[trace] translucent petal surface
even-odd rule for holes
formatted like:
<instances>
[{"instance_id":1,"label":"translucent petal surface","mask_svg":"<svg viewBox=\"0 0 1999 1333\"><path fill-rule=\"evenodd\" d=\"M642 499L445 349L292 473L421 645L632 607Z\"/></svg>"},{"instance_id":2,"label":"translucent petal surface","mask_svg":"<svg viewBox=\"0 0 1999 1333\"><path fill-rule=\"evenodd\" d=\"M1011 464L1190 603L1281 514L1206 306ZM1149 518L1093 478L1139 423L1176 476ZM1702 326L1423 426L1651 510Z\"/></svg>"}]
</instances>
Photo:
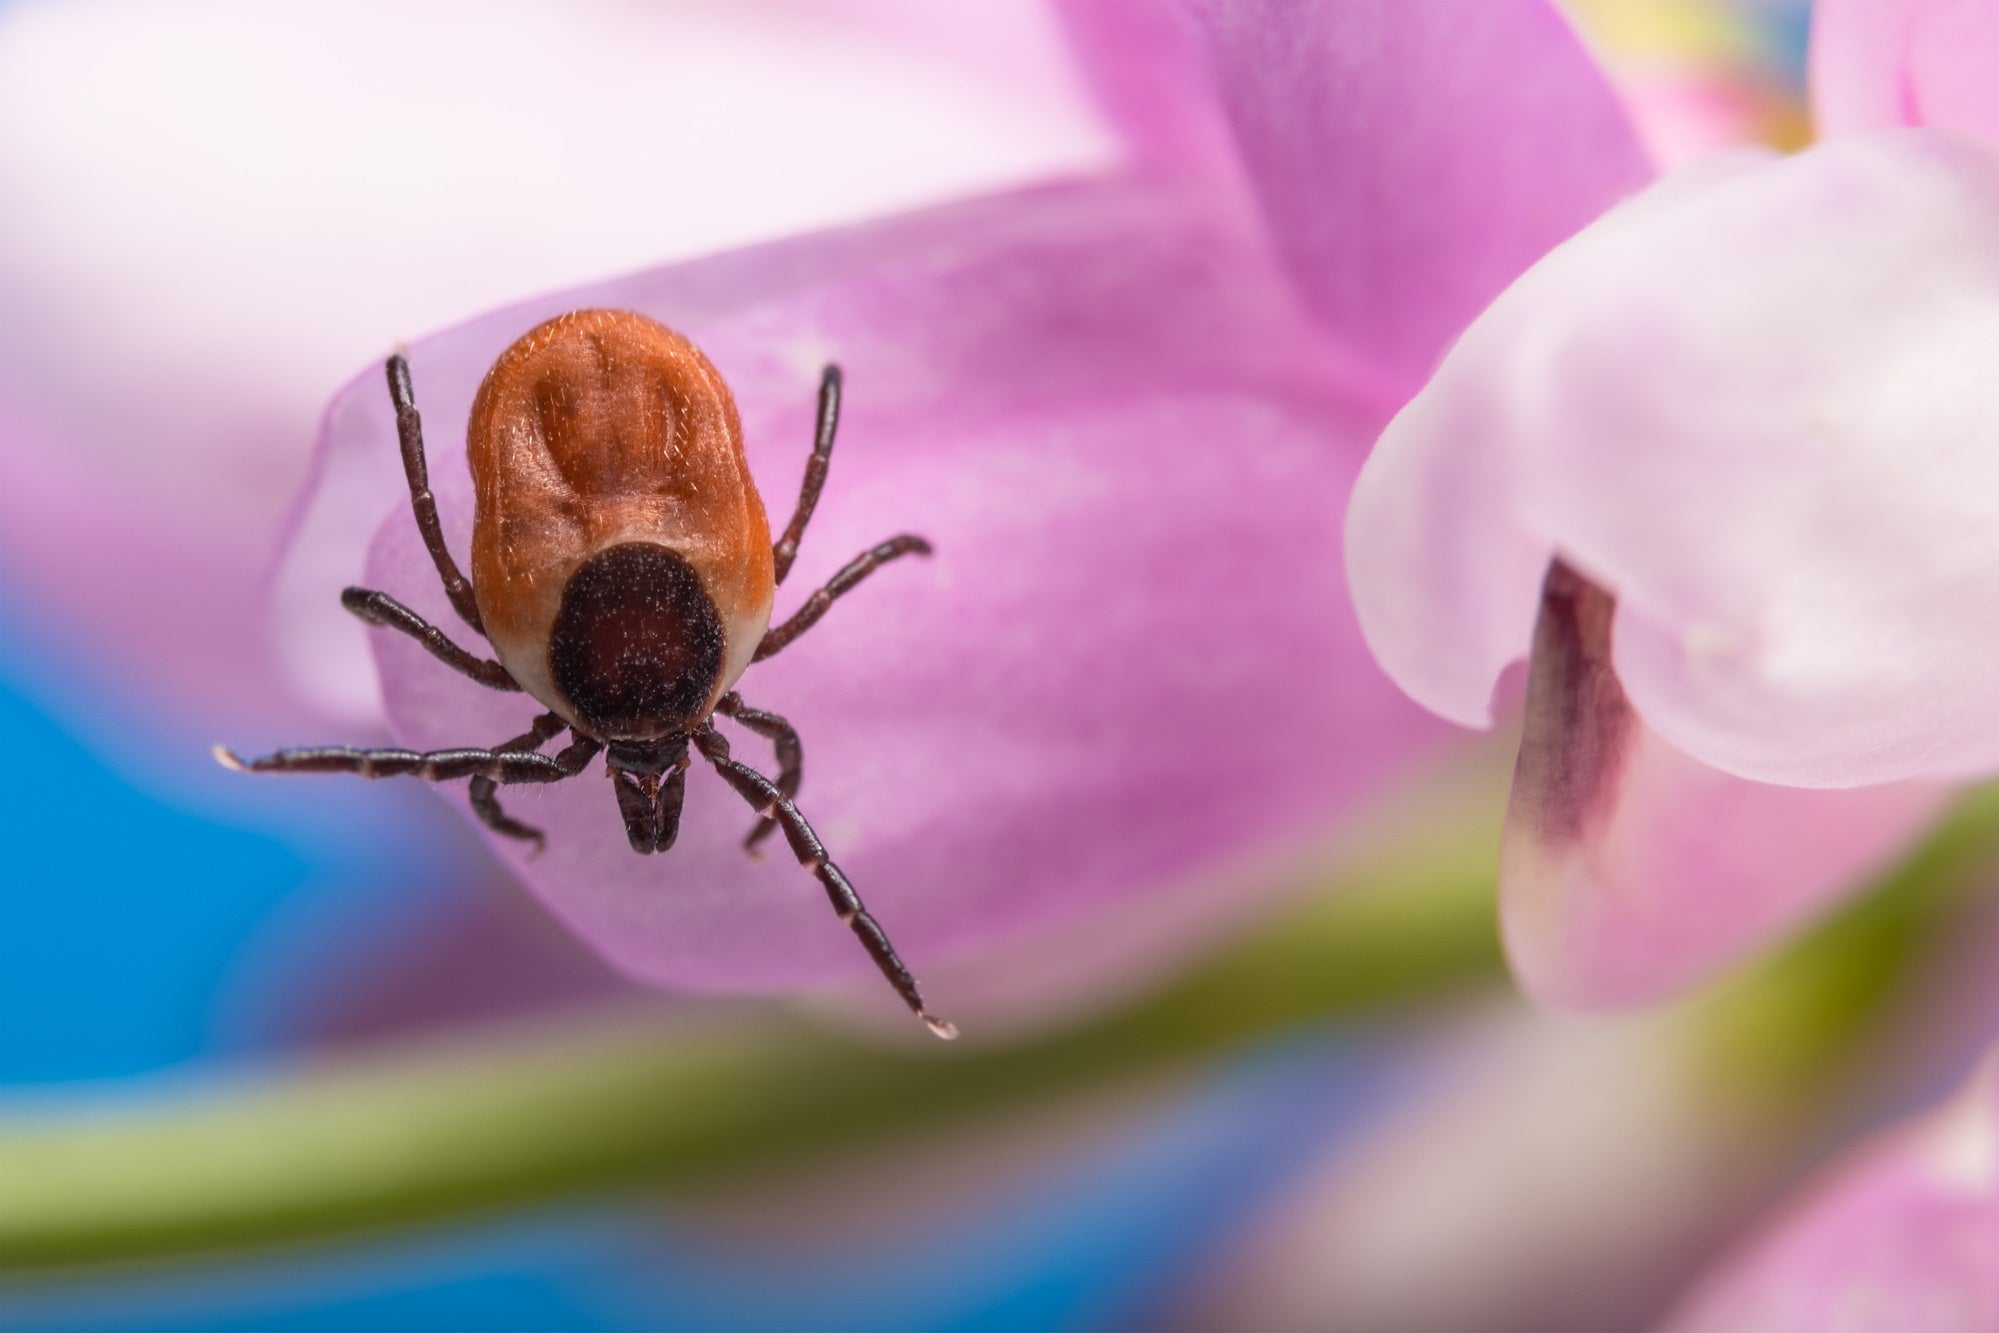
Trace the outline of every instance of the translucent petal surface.
<instances>
[{"instance_id":1,"label":"translucent petal surface","mask_svg":"<svg viewBox=\"0 0 1999 1333\"><path fill-rule=\"evenodd\" d=\"M1991 689L1999 586L1999 425L1987 390L1999 329L1999 168L1978 144L1944 132L1905 131L1838 141L1785 161L1731 157L1665 183L1549 256L1479 319L1428 386L1386 431L1357 488L1346 537L1355 595L1366 636L1390 674L1435 711L1470 725L1486 722L1493 680L1527 646L1542 573L1555 552L1616 596L1615 669L1640 716L1672 746L1729 774L1797 786L1844 786L1999 769L1999 693Z\"/></svg>"},{"instance_id":2,"label":"translucent petal surface","mask_svg":"<svg viewBox=\"0 0 1999 1333\"><path fill-rule=\"evenodd\" d=\"M460 429L478 379L501 348L545 315L578 305L613 304L646 311L694 335L736 389L754 471L782 522L807 452L817 369L835 357L847 368L847 405L830 481L779 614L861 547L906 528L932 537L938 556L885 570L799 643L744 678L744 696L797 722L807 749L802 805L908 956L923 961L1203 876L1252 845L1316 830L1405 756L1428 728L1369 663L1341 594L1337 513L1374 423L1351 409L1324 351L1253 252L1178 194L1114 182L1013 196L560 293L410 347L447 537L463 551L470 519ZM502 849L555 911L627 972L656 983L745 990L872 974L862 952L782 849L757 865L738 846L750 813L711 773L693 773L680 846L655 859L629 852L608 786L595 770L569 784L511 795L510 810L550 831L549 851L533 863ZM322 694L366 715L364 639L336 605L338 586L359 577L450 623L403 499L386 398L372 370L331 408L315 488L278 589L294 663ZM498 740L520 731L532 706L468 685L401 639L378 633L376 647L392 729L420 747Z\"/></svg>"},{"instance_id":3,"label":"translucent petal surface","mask_svg":"<svg viewBox=\"0 0 1999 1333\"><path fill-rule=\"evenodd\" d=\"M1814 109L1821 133L1830 134L1923 125L1961 129L1999 143L1999 88L1990 76L1999 52L1999 10L1980 0L1818 0L1813 18L1811 82Z\"/></svg>"},{"instance_id":4,"label":"translucent petal surface","mask_svg":"<svg viewBox=\"0 0 1999 1333\"><path fill-rule=\"evenodd\" d=\"M1999 1326L1999 1102L1990 1066L1972 1085L1939 1112L1876 1143L1839 1171L1708 1283L1667 1327L1675 1333L1725 1333L1752 1328L1760 1333L1811 1333L1832 1328L1854 1333L1973 1333Z\"/></svg>"},{"instance_id":5,"label":"translucent petal surface","mask_svg":"<svg viewBox=\"0 0 1999 1333\"><path fill-rule=\"evenodd\" d=\"M249 0L25 0L0 6L0 480L0 563L111 661L183 707L226 712L232 725L287 703L272 687L258 587L330 391L390 342L539 289L1103 164L1117 147L1076 88L1065 88L1060 33L1034 6L988 0L939 7L924 0L847 0L835 7L762 0L560 4L544 0L314 0L272 7Z\"/></svg>"}]
</instances>

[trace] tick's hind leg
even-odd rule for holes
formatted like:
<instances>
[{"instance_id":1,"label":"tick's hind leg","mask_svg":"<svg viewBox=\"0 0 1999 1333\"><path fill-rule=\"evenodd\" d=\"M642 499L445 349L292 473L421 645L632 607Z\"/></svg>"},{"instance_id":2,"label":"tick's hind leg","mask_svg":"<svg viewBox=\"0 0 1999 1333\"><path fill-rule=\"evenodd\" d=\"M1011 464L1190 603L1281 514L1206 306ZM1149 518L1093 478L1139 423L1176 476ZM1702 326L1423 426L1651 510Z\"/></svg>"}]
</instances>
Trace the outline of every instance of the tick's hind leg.
<instances>
[{"instance_id":1,"label":"tick's hind leg","mask_svg":"<svg viewBox=\"0 0 1999 1333\"><path fill-rule=\"evenodd\" d=\"M796 799L802 779L802 744L796 731L783 716L749 707L733 691L719 700L715 711L733 719L750 731L772 741L779 769L774 785L788 799ZM744 849L754 851L759 843L777 828L776 821L761 816L744 842Z\"/></svg>"},{"instance_id":2,"label":"tick's hind leg","mask_svg":"<svg viewBox=\"0 0 1999 1333\"><path fill-rule=\"evenodd\" d=\"M838 422L843 377L838 366L829 364L824 368L819 396L814 450L808 462L799 499L792 518L773 548L775 582L782 584L794 560L801 538L815 507L826 478Z\"/></svg>"},{"instance_id":3,"label":"tick's hind leg","mask_svg":"<svg viewBox=\"0 0 1999 1333\"><path fill-rule=\"evenodd\" d=\"M731 757L727 740L709 726L693 736L695 744L725 780L760 814L777 822L801 865L817 876L837 914L854 932L874 962L908 1007L938 1036L948 1040L958 1036L955 1026L926 1012L917 983L842 871L831 861L821 840L790 799L768 778Z\"/></svg>"},{"instance_id":4,"label":"tick's hind leg","mask_svg":"<svg viewBox=\"0 0 1999 1333\"><path fill-rule=\"evenodd\" d=\"M546 839L542 830L525 824L505 814L497 798L497 783L489 777L478 775L469 780L469 798L472 809L485 825L503 835L532 843L536 855L544 848ZM552 712L539 716L527 732L494 748L501 752L534 751L564 730L567 724L560 715Z\"/></svg>"},{"instance_id":5,"label":"tick's hind leg","mask_svg":"<svg viewBox=\"0 0 1999 1333\"><path fill-rule=\"evenodd\" d=\"M836 600L857 586L882 565L908 554L930 555L933 549L924 538L911 534L902 534L881 543L853 559L823 587L813 593L799 610L783 623L768 630L755 651L752 661L761 661L775 654L819 621Z\"/></svg>"},{"instance_id":6,"label":"tick's hind leg","mask_svg":"<svg viewBox=\"0 0 1999 1333\"><path fill-rule=\"evenodd\" d=\"M415 518L423 539L454 609L473 630L484 633L472 585L458 568L444 541L435 500L429 486L420 417L414 402L408 364L400 352L389 357L385 369L391 400L396 412L399 443Z\"/></svg>"},{"instance_id":7,"label":"tick's hind leg","mask_svg":"<svg viewBox=\"0 0 1999 1333\"><path fill-rule=\"evenodd\" d=\"M372 589L349 587L343 591L341 598L344 607L369 624L391 628L412 638L443 663L471 679L496 690L517 692L522 688L499 662L478 657L459 646L440 630L385 593Z\"/></svg>"}]
</instances>

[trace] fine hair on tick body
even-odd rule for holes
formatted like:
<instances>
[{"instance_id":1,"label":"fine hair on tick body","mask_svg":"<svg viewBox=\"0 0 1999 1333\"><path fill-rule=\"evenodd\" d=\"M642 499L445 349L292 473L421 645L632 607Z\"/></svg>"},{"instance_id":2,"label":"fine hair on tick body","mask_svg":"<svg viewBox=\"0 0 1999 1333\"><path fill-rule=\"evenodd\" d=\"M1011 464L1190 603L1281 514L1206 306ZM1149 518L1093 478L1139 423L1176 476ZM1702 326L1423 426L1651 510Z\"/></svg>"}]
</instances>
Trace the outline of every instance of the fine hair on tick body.
<instances>
[{"instance_id":1,"label":"fine hair on tick body","mask_svg":"<svg viewBox=\"0 0 1999 1333\"><path fill-rule=\"evenodd\" d=\"M384 591L348 587L341 602L360 619L410 636L444 664L490 689L524 692L548 708L524 733L491 747L431 751L301 747L246 761L218 747L221 762L244 771L410 775L437 782L468 777L472 810L493 831L541 847L545 835L504 812L499 787L572 779L602 752L630 843L642 855L669 849L677 837L691 747L758 813L746 849L780 829L801 865L817 877L835 909L909 1008L942 1038L957 1030L926 1011L916 982L794 801L802 778L802 743L785 718L747 706L733 688L748 666L785 648L883 563L932 550L924 538L902 533L855 557L786 621L770 626L775 587L787 576L827 475L843 387L839 368L828 365L821 380L815 440L793 517L773 544L762 500L747 469L735 401L714 366L687 338L636 312L582 309L539 324L505 350L480 384L466 442L476 501L469 579L444 545L408 365L398 353L385 366L415 521L456 614L492 646L493 660L472 653ZM736 759L712 720L717 713L772 742L779 771L774 779ZM571 740L551 755L543 750L567 732Z\"/></svg>"}]
</instances>

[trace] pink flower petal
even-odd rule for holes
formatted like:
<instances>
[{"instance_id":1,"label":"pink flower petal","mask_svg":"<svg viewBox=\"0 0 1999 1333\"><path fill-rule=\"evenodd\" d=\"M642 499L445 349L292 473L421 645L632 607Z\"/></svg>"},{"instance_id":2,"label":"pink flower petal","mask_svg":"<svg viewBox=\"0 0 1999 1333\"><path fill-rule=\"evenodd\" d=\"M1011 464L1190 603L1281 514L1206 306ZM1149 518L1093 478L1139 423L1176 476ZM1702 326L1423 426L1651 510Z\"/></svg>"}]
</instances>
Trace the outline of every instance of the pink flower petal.
<instances>
[{"instance_id":1,"label":"pink flower petal","mask_svg":"<svg viewBox=\"0 0 1999 1333\"><path fill-rule=\"evenodd\" d=\"M1212 157L1218 132L1204 99L1217 97L1270 231L1309 302L1323 319L1382 370L1396 399L1430 370L1451 338L1513 278L1549 248L1649 179L1649 167L1617 99L1560 14L1543 0L1347 0L1186 0L1183 14L1156 3L1073 0L1069 7L1085 62L1127 133L1181 159Z\"/></svg>"},{"instance_id":2,"label":"pink flower petal","mask_svg":"<svg viewBox=\"0 0 1999 1333\"><path fill-rule=\"evenodd\" d=\"M270 671L258 588L330 389L393 340L512 298L629 268L1100 165L1117 155L1116 141L1059 73L1067 59L1049 17L1009 0L964 0L945 18L930 0L851 0L858 19L779 0L696 6L340 0L270 6L235 0L0 5L0 454L0 566L129 677L177 703L238 719L286 711ZM977 54L958 45L966 27L978 30Z\"/></svg>"},{"instance_id":3,"label":"pink flower petal","mask_svg":"<svg viewBox=\"0 0 1999 1333\"><path fill-rule=\"evenodd\" d=\"M1991 1065L1947 1107L1864 1151L1706 1285L1668 1326L1674 1333L1814 1333L1835 1328L1843 1333L1981 1333L1999 1326L1999 1090Z\"/></svg>"},{"instance_id":4,"label":"pink flower petal","mask_svg":"<svg viewBox=\"0 0 1999 1333\"><path fill-rule=\"evenodd\" d=\"M1178 0L1055 0L1054 9L1065 23L1075 56L1100 105L1141 161L1171 170L1207 175L1243 186L1240 160L1226 115L1217 98L1203 38L1189 3Z\"/></svg>"},{"instance_id":5,"label":"pink flower petal","mask_svg":"<svg viewBox=\"0 0 1999 1333\"><path fill-rule=\"evenodd\" d=\"M1729 774L1795 786L1853 786L1912 777L1957 777L1999 770L1999 692L1992 689L1999 582L1999 424L1988 393L1993 348L1999 345L1999 165L1975 144L1946 132L1910 131L1838 141L1782 162L1746 155L1710 163L1647 194L1549 257L1479 319L1422 394L1388 427L1356 490L1346 537L1359 617L1380 662L1420 701L1461 723L1485 723L1494 679L1527 648L1542 574L1555 553L1616 597L1615 670L1638 713L1670 745Z\"/></svg>"},{"instance_id":6,"label":"pink flower petal","mask_svg":"<svg viewBox=\"0 0 1999 1333\"><path fill-rule=\"evenodd\" d=\"M1999 52L1999 10L1981 0L1819 0L1813 18L1811 83L1815 114L1822 134L1841 134L1896 127L1925 126L1962 129L1999 143L1999 87L1990 76Z\"/></svg>"},{"instance_id":7,"label":"pink flower petal","mask_svg":"<svg viewBox=\"0 0 1999 1333\"><path fill-rule=\"evenodd\" d=\"M1946 785L1908 783L1833 792L1767 785L1729 776L1673 750L1632 713L1610 665L1611 598L1559 564L1549 575L1532 659L1524 731L1501 852L1501 916L1509 960L1523 988L1545 1003L1581 1009L1616 1009L1657 1001L1785 934L1865 882L1936 816L1953 793Z\"/></svg>"},{"instance_id":8,"label":"pink flower petal","mask_svg":"<svg viewBox=\"0 0 1999 1333\"><path fill-rule=\"evenodd\" d=\"M1235 884L1223 871L1250 847L1304 836L1378 781L1430 732L1368 663L1340 591L1337 508L1375 425L1337 386L1335 363L1253 249L1182 194L1110 182L1012 196L556 294L414 345L410 353L448 539L464 550L469 518L461 426L478 379L502 347L548 313L604 303L648 311L695 336L736 388L754 472L782 522L806 456L818 366L835 357L847 368L847 409L830 482L779 614L860 548L901 529L927 533L939 554L882 572L797 645L744 678L745 697L795 719L808 752L802 807L916 965L1199 879L1210 893ZM510 794L509 809L551 833L540 860L500 849L558 914L629 974L657 984L749 990L872 976L871 964L783 850L757 865L738 846L751 815L712 774L694 773L679 846L657 860L629 852L608 786L595 770L569 784ZM361 578L452 624L403 500L385 393L371 370L331 408L317 482L279 591L295 659L328 692L366 674L361 632L336 605L340 583ZM519 732L534 706L470 686L399 637L374 636L392 729L420 747L492 742ZM764 745L742 739L737 753L768 765Z\"/></svg>"}]
</instances>

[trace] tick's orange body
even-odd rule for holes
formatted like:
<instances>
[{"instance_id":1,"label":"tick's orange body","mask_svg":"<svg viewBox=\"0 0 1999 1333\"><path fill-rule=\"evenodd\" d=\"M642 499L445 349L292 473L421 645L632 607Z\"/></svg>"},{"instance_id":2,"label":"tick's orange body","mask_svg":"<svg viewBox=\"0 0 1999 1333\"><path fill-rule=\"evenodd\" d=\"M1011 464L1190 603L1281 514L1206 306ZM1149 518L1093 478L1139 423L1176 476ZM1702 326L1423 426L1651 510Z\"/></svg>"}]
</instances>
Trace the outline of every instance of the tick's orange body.
<instances>
[{"instance_id":1,"label":"tick's orange body","mask_svg":"<svg viewBox=\"0 0 1999 1333\"><path fill-rule=\"evenodd\" d=\"M580 569L615 548L637 543L665 547L690 567L720 621L722 658L695 707L704 718L746 669L770 621L775 585L770 526L744 457L738 415L730 391L708 359L687 338L639 314L589 309L561 316L531 330L504 352L486 376L474 401L468 433L468 455L476 496L471 575L484 628L502 664L524 689L570 722L607 739L653 739L683 718L594 718L552 669L564 599ZM636 643L645 630L673 631L625 616L628 642L600 644L593 663L600 673L661 646Z\"/></svg>"}]
</instances>

